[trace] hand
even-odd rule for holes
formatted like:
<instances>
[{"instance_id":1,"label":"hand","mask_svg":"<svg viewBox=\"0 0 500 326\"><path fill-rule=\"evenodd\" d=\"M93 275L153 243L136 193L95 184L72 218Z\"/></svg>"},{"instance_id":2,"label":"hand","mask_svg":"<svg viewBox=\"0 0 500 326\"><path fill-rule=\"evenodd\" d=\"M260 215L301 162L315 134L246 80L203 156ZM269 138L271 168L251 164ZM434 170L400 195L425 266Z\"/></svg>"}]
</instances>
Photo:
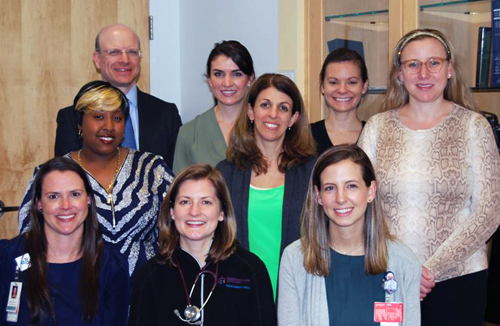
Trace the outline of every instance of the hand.
<instances>
[{"instance_id":1,"label":"hand","mask_svg":"<svg viewBox=\"0 0 500 326\"><path fill-rule=\"evenodd\" d=\"M427 295L427 294L431 292L433 287L435 286L435 278L433 274L424 266L422 266L422 272L420 290L420 300L422 301Z\"/></svg>"}]
</instances>

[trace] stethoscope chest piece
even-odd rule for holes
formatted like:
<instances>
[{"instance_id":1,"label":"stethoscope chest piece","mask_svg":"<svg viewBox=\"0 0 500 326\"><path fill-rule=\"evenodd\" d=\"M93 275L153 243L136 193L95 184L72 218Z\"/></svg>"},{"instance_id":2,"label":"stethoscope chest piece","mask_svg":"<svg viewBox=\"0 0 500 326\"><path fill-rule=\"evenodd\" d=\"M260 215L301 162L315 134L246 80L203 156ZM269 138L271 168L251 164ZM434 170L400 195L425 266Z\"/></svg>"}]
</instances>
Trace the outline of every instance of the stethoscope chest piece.
<instances>
[{"instance_id":1,"label":"stethoscope chest piece","mask_svg":"<svg viewBox=\"0 0 500 326\"><path fill-rule=\"evenodd\" d=\"M184 311L184 315L187 320L190 321L195 321L199 319L200 315L200 309L197 307L193 305L187 305L187 306Z\"/></svg>"}]
</instances>

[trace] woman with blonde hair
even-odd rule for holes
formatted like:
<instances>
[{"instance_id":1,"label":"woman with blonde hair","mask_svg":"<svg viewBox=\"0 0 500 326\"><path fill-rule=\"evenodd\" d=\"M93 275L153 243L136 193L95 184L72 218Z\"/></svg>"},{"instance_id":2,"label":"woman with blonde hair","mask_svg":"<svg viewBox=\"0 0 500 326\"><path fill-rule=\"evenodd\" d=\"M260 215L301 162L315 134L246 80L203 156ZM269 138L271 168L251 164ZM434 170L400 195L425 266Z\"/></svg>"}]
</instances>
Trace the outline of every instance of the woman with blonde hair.
<instances>
[{"instance_id":1,"label":"woman with blonde hair","mask_svg":"<svg viewBox=\"0 0 500 326\"><path fill-rule=\"evenodd\" d=\"M119 89L104 81L92 81L83 86L73 100L83 149L64 155L80 165L86 172L95 194L98 220L101 226L105 246L121 253L128 261L130 275L150 258L154 257L158 250L158 233L157 222L161 203L173 178L173 174L161 157L147 152L142 152L120 146L124 136L125 121L128 115L128 100ZM32 179L29 184L27 192L22 202L19 214L19 229L21 233L27 232L30 226L29 213Z\"/></svg>"},{"instance_id":2,"label":"woman with blonde hair","mask_svg":"<svg viewBox=\"0 0 500 326\"><path fill-rule=\"evenodd\" d=\"M160 226L160 250L158 255L147 263L139 272L135 282L131 306L130 325L206 325L276 325L276 315L269 276L265 267L260 259L237 244L236 237L236 223L229 193L222 174L207 164L196 164L185 169L176 177L163 203L159 222Z\"/></svg>"},{"instance_id":3,"label":"woman with blonde hair","mask_svg":"<svg viewBox=\"0 0 500 326\"><path fill-rule=\"evenodd\" d=\"M383 216L379 212L376 197L377 184L373 167L365 153L355 145L339 145L328 150L319 157L312 171L305 205L301 218L301 238L286 248L281 261L279 281L278 319L280 325L366 325L376 323L374 307L375 302L384 303L398 302L403 304L398 308L403 318L399 321L403 326L420 325L419 291L420 265L411 250L397 241L390 235Z\"/></svg>"},{"instance_id":4,"label":"woman with blonde hair","mask_svg":"<svg viewBox=\"0 0 500 326\"><path fill-rule=\"evenodd\" d=\"M231 134L226 160L220 162L218 166L225 178L232 196L238 227L238 239L243 247L256 254L264 261L269 272L274 290L276 286L279 262L283 249L299 237L299 219L307 189L307 183L314 161L315 147L308 126L307 115L301 95L295 84L288 77L278 74L264 74L258 78L250 88L244 105L246 110L242 111Z\"/></svg>"},{"instance_id":5,"label":"woman with blonde hair","mask_svg":"<svg viewBox=\"0 0 500 326\"><path fill-rule=\"evenodd\" d=\"M388 219L391 231L414 251L423 267L421 281L422 325L483 325L486 301L487 259L487 249L486 242L497 228L500 220L500 162L492 130L485 118L478 114L471 94L460 71L460 65L451 44L440 31L428 29L419 29L408 33L398 42L394 51L387 94L384 103L385 112L376 115L368 121L358 142L372 160L380 183L379 192L383 210Z\"/></svg>"}]
</instances>

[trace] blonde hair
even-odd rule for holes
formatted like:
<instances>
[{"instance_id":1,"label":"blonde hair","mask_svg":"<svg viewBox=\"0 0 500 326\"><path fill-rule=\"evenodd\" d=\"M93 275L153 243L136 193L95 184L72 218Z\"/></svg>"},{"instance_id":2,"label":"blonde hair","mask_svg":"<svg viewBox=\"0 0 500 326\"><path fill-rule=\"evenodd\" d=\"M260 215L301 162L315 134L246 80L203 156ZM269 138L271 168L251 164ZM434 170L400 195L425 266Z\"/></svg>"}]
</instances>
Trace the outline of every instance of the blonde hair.
<instances>
[{"instance_id":1,"label":"blonde hair","mask_svg":"<svg viewBox=\"0 0 500 326\"><path fill-rule=\"evenodd\" d=\"M447 55L447 60L452 66L453 72L444 90L443 98L473 111L478 111L472 93L466 83L453 47L444 34L436 30L430 29L416 29L403 36L398 42L393 53L388 83L387 92L382 103L382 111L398 108L409 102L409 95L404 84L398 79L398 73L401 68L401 53L408 44L414 41L418 41L429 38L437 39L442 44Z\"/></svg>"},{"instance_id":2,"label":"blonde hair","mask_svg":"<svg viewBox=\"0 0 500 326\"><path fill-rule=\"evenodd\" d=\"M81 127L83 116L83 114L89 113L95 111L111 112L120 109L124 116L125 120L128 118L129 106L127 98L120 90L109 83L104 81L93 81L84 85L77 94L74 100L74 109L78 118L78 123Z\"/></svg>"},{"instance_id":3,"label":"blonde hair","mask_svg":"<svg viewBox=\"0 0 500 326\"><path fill-rule=\"evenodd\" d=\"M304 257L303 267L310 274L321 276L329 276L330 268L330 258L329 245L330 241L329 226L329 219L325 214L324 209L318 202L314 188L321 189L321 174L327 167L345 160L349 160L360 166L363 180L366 186L370 186L372 182L376 181L374 169L367 155L357 145L340 145L331 148L323 153L316 162L311 175L306 199L301 216L301 245ZM367 205L363 234L365 251L364 265L365 273L373 275L385 272L388 266L388 258L387 239L394 239L390 234L377 197Z\"/></svg>"}]
</instances>

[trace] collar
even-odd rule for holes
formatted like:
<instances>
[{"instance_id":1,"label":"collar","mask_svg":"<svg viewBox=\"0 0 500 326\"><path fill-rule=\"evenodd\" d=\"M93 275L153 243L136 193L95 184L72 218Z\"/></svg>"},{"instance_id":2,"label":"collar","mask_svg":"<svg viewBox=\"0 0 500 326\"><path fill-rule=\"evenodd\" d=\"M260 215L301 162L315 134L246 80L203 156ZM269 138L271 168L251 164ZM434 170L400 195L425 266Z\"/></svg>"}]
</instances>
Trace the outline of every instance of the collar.
<instances>
[{"instance_id":1,"label":"collar","mask_svg":"<svg viewBox=\"0 0 500 326\"><path fill-rule=\"evenodd\" d=\"M137 108L138 101L137 96L138 98L138 90L137 85L134 85L129 91L126 95L127 99L132 103L135 108Z\"/></svg>"}]
</instances>

